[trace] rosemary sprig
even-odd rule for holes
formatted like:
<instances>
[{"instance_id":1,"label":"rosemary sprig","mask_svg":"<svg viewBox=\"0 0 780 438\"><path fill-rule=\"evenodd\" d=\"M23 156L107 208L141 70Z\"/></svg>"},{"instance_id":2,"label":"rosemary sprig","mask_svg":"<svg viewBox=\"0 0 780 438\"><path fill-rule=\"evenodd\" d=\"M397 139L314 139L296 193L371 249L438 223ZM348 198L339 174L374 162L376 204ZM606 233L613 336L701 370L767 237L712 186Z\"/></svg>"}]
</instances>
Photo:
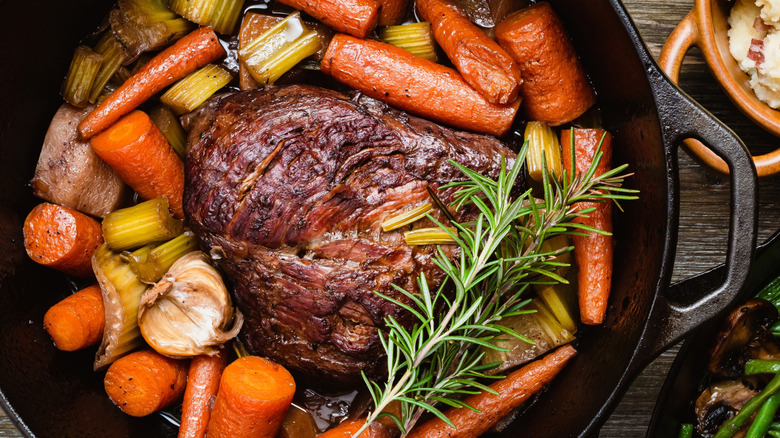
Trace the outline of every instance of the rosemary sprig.
<instances>
[{"instance_id":1,"label":"rosemary sprig","mask_svg":"<svg viewBox=\"0 0 780 438\"><path fill-rule=\"evenodd\" d=\"M627 165L620 166L601 175L594 175L602 155L598 150L589 169L581 174L564 171L560 180L551 178L545 170L542 175L543 199L534 199L529 190L512 199L513 188L528 151L526 142L511 169L507 170L504 159L497 180L490 179L457 163L452 162L468 179L451 183L442 188L458 187L453 204L457 209L473 205L479 213L475 221L468 223L451 222L458 232L454 233L429 215L430 219L449 234L460 247L460 258L454 262L439 248L434 262L445 273L449 288L444 283L435 291L431 291L424 275L419 276L417 293L394 286L411 304L380 294L384 298L407 310L416 320L409 329L390 316L386 320L386 330L380 333L380 339L387 355L388 376L386 382L375 382L362 375L376 406L363 428L353 436L358 437L370 423L383 416L391 417L404 434L413 427L426 410L454 427L437 406L472 408L460 400L461 396L485 391L496 393L478 380L501 377L489 376L484 373L499 364L483 364L484 348L507 351L494 343L497 336L508 335L531 342L521 334L499 324L502 318L530 312L522 309L530 300L521 297L530 284L549 281L568 282L554 272L563 264L555 260L561 252L543 253L540 248L545 239L562 234L605 233L576 221L594 210L576 207L579 202L606 202L635 199L635 190L620 188ZM401 416L382 411L394 400L401 403Z\"/></svg>"}]
</instances>

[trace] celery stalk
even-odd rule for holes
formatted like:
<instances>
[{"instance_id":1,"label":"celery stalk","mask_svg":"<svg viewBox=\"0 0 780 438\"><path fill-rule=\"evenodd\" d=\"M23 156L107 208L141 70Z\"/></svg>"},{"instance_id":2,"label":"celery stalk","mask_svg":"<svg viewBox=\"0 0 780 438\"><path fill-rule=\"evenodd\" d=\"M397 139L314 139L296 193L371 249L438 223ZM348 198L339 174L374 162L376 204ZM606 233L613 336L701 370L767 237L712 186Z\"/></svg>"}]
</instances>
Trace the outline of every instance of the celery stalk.
<instances>
[{"instance_id":1,"label":"celery stalk","mask_svg":"<svg viewBox=\"0 0 780 438\"><path fill-rule=\"evenodd\" d=\"M103 62L91 89L89 100L91 103L95 103L106 85L113 75L115 74L126 58L121 45L116 39L111 32L107 32L101 39L95 47L95 51L103 56Z\"/></svg>"},{"instance_id":2,"label":"celery stalk","mask_svg":"<svg viewBox=\"0 0 780 438\"><path fill-rule=\"evenodd\" d=\"M422 228L410 231L404 233L404 238L407 245L432 245L453 244L457 243L450 234L438 227L433 228ZM457 230L453 228L447 228L451 233L457 235Z\"/></svg>"},{"instance_id":3,"label":"celery stalk","mask_svg":"<svg viewBox=\"0 0 780 438\"><path fill-rule=\"evenodd\" d=\"M180 114L192 111L200 105L218 90L228 84L232 79L231 74L225 70L213 64L209 64L190 74L186 77L175 84L160 97L161 101L170 107L176 112Z\"/></svg>"},{"instance_id":4,"label":"celery stalk","mask_svg":"<svg viewBox=\"0 0 780 438\"><path fill-rule=\"evenodd\" d=\"M175 238L154 248L147 251L143 254L139 253L137 258L135 254L147 247L145 247L133 252L129 260L132 269L138 276L141 281L150 284L158 282L178 259L190 252L195 251L198 247L198 242L193 233L188 231Z\"/></svg>"},{"instance_id":5,"label":"celery stalk","mask_svg":"<svg viewBox=\"0 0 780 438\"><path fill-rule=\"evenodd\" d=\"M272 28L238 50L239 61L243 63L255 80L262 85L273 84L276 80L302 60L318 52L322 46L322 39L318 33L309 29L300 18L300 12L295 12L287 17Z\"/></svg>"},{"instance_id":6,"label":"celery stalk","mask_svg":"<svg viewBox=\"0 0 780 438\"><path fill-rule=\"evenodd\" d=\"M185 158L186 140L186 133L182 127L177 117L170 108L164 105L161 105L150 111L149 116L155 124L160 130L168 141L171 146L181 158Z\"/></svg>"},{"instance_id":7,"label":"celery stalk","mask_svg":"<svg viewBox=\"0 0 780 438\"><path fill-rule=\"evenodd\" d=\"M546 168L547 175L555 175L559 177L562 175L562 162L560 146L558 138L549 126L545 122L531 121L526 125L524 136L529 145L526 161L530 178L538 182L542 181L543 168Z\"/></svg>"},{"instance_id":8,"label":"celery stalk","mask_svg":"<svg viewBox=\"0 0 780 438\"><path fill-rule=\"evenodd\" d=\"M381 226L383 231L386 232L397 229L421 219L425 217L427 213L433 209L432 205L427 202L411 210L389 218L384 221Z\"/></svg>"},{"instance_id":9,"label":"celery stalk","mask_svg":"<svg viewBox=\"0 0 780 438\"><path fill-rule=\"evenodd\" d=\"M106 321L103 340L97 352L93 367L96 371L104 368L117 359L142 346L144 342L138 326L137 315L140 299L147 288L135 275L128 264L124 262L119 254L111 251L108 245L104 244L95 252L92 262L94 272L102 290Z\"/></svg>"},{"instance_id":10,"label":"celery stalk","mask_svg":"<svg viewBox=\"0 0 780 438\"><path fill-rule=\"evenodd\" d=\"M75 51L66 77L63 85L61 93L65 101L77 107L85 107L89 105L89 99L90 93L103 61L103 56L95 52L87 46L78 46Z\"/></svg>"},{"instance_id":11,"label":"celery stalk","mask_svg":"<svg viewBox=\"0 0 780 438\"><path fill-rule=\"evenodd\" d=\"M429 22L419 22L417 23L387 26L380 30L380 39L385 42L396 46L408 51L417 56L433 62L437 62L437 57L435 49L434 40Z\"/></svg>"},{"instance_id":12,"label":"celery stalk","mask_svg":"<svg viewBox=\"0 0 780 438\"><path fill-rule=\"evenodd\" d=\"M106 215L102 223L103 237L110 248L116 251L122 251L137 248L150 243L164 241L177 236L182 233L183 227L182 221L176 219L171 215L167 198L162 197L147 201L128 208L120 209Z\"/></svg>"},{"instance_id":13,"label":"celery stalk","mask_svg":"<svg viewBox=\"0 0 780 438\"><path fill-rule=\"evenodd\" d=\"M231 34L239 18L244 2L243 0L172 0L170 3L170 9L191 21L204 26L212 26L216 32L224 34Z\"/></svg>"}]
</instances>

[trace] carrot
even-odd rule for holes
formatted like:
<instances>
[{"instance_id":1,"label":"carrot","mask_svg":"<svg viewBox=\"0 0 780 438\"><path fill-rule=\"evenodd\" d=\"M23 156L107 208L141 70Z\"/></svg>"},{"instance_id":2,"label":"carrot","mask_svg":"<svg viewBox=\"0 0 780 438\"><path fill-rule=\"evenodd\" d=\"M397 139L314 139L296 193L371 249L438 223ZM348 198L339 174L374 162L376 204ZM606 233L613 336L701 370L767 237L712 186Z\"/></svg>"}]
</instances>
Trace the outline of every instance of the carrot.
<instances>
[{"instance_id":1,"label":"carrot","mask_svg":"<svg viewBox=\"0 0 780 438\"><path fill-rule=\"evenodd\" d=\"M221 375L227 363L227 351L223 348L218 355L214 356L203 355L194 357L191 362L188 374L188 380L183 400L181 422L178 434L178 438L201 438L205 436L207 426L209 421L212 398L216 396Z\"/></svg>"},{"instance_id":2,"label":"carrot","mask_svg":"<svg viewBox=\"0 0 780 438\"><path fill-rule=\"evenodd\" d=\"M493 105L467 84L455 70L413 55L404 49L373 40L363 40L338 33L331 41L321 65L322 71L353 88L357 89L370 96L412 113L460 128L501 136L509 130L520 103L516 101L510 105Z\"/></svg>"},{"instance_id":3,"label":"carrot","mask_svg":"<svg viewBox=\"0 0 780 438\"><path fill-rule=\"evenodd\" d=\"M144 199L152 199L163 196L167 197L171 210L177 218L183 218L182 201L184 185L184 164L168 143L161 131L144 112L137 110L121 118L113 125L93 138L90 142L94 150L105 162L109 164L120 177L125 182Z\"/></svg>"},{"instance_id":4,"label":"carrot","mask_svg":"<svg viewBox=\"0 0 780 438\"><path fill-rule=\"evenodd\" d=\"M148 415L170 405L181 398L186 386L188 362L165 357L151 350L144 350L129 354L112 363L105 375L104 382L105 390L111 400L124 412L129 415L139 417Z\"/></svg>"},{"instance_id":5,"label":"carrot","mask_svg":"<svg viewBox=\"0 0 780 438\"><path fill-rule=\"evenodd\" d=\"M280 0L280 2L296 9L302 10L323 23L331 27L337 31L349 34L359 38L365 38L376 27L379 17L380 4L374 0Z\"/></svg>"},{"instance_id":6,"label":"carrot","mask_svg":"<svg viewBox=\"0 0 780 438\"><path fill-rule=\"evenodd\" d=\"M244 356L229 364L225 369L220 380L219 388L209 422L206 436L210 438L228 437L237 438L247 437L260 438L274 438L290 406L295 390L295 383L292 376L284 367L267 359L255 356Z\"/></svg>"},{"instance_id":7,"label":"carrot","mask_svg":"<svg viewBox=\"0 0 780 438\"><path fill-rule=\"evenodd\" d=\"M347 420L319 435L318 438L352 438L366 422L366 418L359 418L361 419ZM360 434L358 438L385 438L390 436L386 428L380 423L374 422L367 430Z\"/></svg>"},{"instance_id":8,"label":"carrot","mask_svg":"<svg viewBox=\"0 0 780 438\"><path fill-rule=\"evenodd\" d=\"M589 232L587 236L572 236L575 260L578 266L579 304L582 323L594 325L601 324L605 316L611 285L613 258L613 240L611 235L605 235ZM612 138L608 132L598 129L574 129L575 168L578 173L584 172L590 167L598 147L603 154L595 174L599 176L611 168ZM579 208L596 208L586 218L582 218L581 223L611 233L612 229L612 202L582 203ZM565 169L571 173L571 164L570 147L572 135L571 130L564 130L561 134L562 156Z\"/></svg>"},{"instance_id":9,"label":"carrot","mask_svg":"<svg viewBox=\"0 0 780 438\"><path fill-rule=\"evenodd\" d=\"M507 104L517 99L522 81L519 67L509 54L475 25L468 18L456 5L448 0L416 0L417 7L424 20L430 22L434 37L467 83L475 89L490 102L496 104Z\"/></svg>"},{"instance_id":10,"label":"carrot","mask_svg":"<svg viewBox=\"0 0 780 438\"><path fill-rule=\"evenodd\" d=\"M129 113L162 89L184 77L201 67L225 55L225 51L211 27L201 27L182 38L146 63L79 123L78 130L83 140L87 140L108 127L125 115Z\"/></svg>"},{"instance_id":11,"label":"carrot","mask_svg":"<svg viewBox=\"0 0 780 438\"><path fill-rule=\"evenodd\" d=\"M96 344L101 341L105 324L104 306L101 289L98 285L92 285L69 296L51 307L44 315L44 327L52 338L56 347L64 351L76 351Z\"/></svg>"},{"instance_id":12,"label":"carrot","mask_svg":"<svg viewBox=\"0 0 780 438\"><path fill-rule=\"evenodd\" d=\"M522 367L510 374L505 378L490 385L492 389L500 394L496 395L484 392L467 397L464 402L479 411L476 412L467 408L455 408L447 410L444 415L457 426L456 430L437 418L412 429L406 438L475 438L485 433L498 421L539 391L559 373L570 359L576 355L576 351L571 345L564 345L555 351L540 359Z\"/></svg>"},{"instance_id":13,"label":"carrot","mask_svg":"<svg viewBox=\"0 0 780 438\"><path fill-rule=\"evenodd\" d=\"M42 203L35 207L25 219L23 231L26 251L30 258L38 263L78 277L87 277L92 275L91 259L93 254L103 242L101 226L97 221L88 216L73 209L49 203Z\"/></svg>"},{"instance_id":14,"label":"carrot","mask_svg":"<svg viewBox=\"0 0 780 438\"><path fill-rule=\"evenodd\" d=\"M380 5L378 24L379 26L396 25L402 23L407 15L409 3L409 0L378 0Z\"/></svg>"}]
</instances>

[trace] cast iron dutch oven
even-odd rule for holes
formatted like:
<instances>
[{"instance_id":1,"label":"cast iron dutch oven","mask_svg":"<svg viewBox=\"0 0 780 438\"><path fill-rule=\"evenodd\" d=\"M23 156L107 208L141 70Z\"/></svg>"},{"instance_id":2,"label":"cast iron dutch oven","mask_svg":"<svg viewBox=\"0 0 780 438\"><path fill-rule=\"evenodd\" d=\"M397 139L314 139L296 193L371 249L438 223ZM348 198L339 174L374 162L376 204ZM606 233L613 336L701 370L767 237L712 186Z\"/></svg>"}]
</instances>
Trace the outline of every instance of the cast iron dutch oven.
<instances>
[{"instance_id":1,"label":"cast iron dutch oven","mask_svg":"<svg viewBox=\"0 0 780 438\"><path fill-rule=\"evenodd\" d=\"M614 163L628 163L635 174L628 183L642 191L639 201L627 203L615 226L616 264L608 318L603 326L583 329L577 347L580 354L526 413L501 436L559 437L595 434L635 376L650 360L693 328L728 306L743 284L752 260L756 226L756 175L750 156L739 138L667 81L651 58L623 6L616 0L551 0L568 29L598 93L605 126L615 135ZM21 230L24 217L36 202L28 185L49 120L61 102L57 91L77 41L94 29L110 6L106 0L0 0L0 187L0 375L0 403L24 433L31 436L110 437L132 436L139 437L175 436L175 430L158 415L138 419L123 415L104 395L101 377L91 372L92 352L64 353L56 350L41 326L45 309L66 295L70 288L66 277L31 263L24 253ZM676 145L685 137L694 137L713 147L731 168L731 211L727 268L717 283L697 292L669 286L678 227L678 187Z\"/></svg>"}]
</instances>

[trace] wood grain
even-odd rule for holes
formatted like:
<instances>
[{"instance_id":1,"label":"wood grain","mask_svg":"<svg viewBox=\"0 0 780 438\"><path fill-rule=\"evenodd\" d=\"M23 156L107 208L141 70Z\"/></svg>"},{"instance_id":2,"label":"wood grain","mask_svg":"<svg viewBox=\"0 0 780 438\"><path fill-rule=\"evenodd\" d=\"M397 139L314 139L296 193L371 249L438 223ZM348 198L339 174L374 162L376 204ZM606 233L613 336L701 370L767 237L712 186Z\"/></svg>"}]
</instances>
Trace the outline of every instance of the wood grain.
<instances>
[{"instance_id":1,"label":"wood grain","mask_svg":"<svg viewBox=\"0 0 780 438\"><path fill-rule=\"evenodd\" d=\"M724 261L727 235L729 196L728 181L703 169L684 153L680 151L681 220L676 262L673 279L678 281ZM718 88L697 50L693 49L686 59L681 75L681 87L739 134L754 154L769 152L778 146L778 139L761 130L735 109L723 92ZM657 358L636 380L599 435L605 438L620 438L644 436L659 391L676 352L676 347ZM626 0L625 4L653 55L657 57L666 38L675 26L691 8L692 0ZM780 227L780 177L761 181L760 191L759 241L763 241ZM21 437L13 425L0 411L0 437Z\"/></svg>"}]
</instances>

